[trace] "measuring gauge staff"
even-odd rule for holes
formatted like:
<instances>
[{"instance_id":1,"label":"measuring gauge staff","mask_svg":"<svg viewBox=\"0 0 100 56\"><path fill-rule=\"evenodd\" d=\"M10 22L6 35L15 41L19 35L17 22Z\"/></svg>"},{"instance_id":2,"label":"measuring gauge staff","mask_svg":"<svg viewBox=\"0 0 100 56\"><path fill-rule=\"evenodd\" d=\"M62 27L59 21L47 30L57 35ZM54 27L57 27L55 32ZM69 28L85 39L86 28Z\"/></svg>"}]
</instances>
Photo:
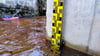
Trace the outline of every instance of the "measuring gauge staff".
<instances>
[{"instance_id":1,"label":"measuring gauge staff","mask_svg":"<svg viewBox=\"0 0 100 56\"><path fill-rule=\"evenodd\" d=\"M61 54L61 50L62 40L62 30L63 16L63 10L64 4L64 0L54 0L53 3L54 3L53 6L53 14L52 27L52 37L51 46L52 44L51 48L54 53Z\"/></svg>"}]
</instances>

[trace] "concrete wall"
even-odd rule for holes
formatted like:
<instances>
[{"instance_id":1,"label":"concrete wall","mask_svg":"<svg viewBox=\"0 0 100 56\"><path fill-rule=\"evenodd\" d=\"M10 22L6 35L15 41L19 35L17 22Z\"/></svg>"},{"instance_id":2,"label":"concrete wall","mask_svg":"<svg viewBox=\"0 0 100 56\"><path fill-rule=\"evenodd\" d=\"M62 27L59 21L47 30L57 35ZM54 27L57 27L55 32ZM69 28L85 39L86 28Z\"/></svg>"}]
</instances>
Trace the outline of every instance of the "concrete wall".
<instances>
[{"instance_id":1,"label":"concrete wall","mask_svg":"<svg viewBox=\"0 0 100 56\"><path fill-rule=\"evenodd\" d=\"M64 7L64 22L63 33L63 37L64 37L66 42L66 46L79 50L85 52L93 54L100 56L100 47L99 49L100 45L99 42L100 44L100 0L65 0ZM46 30L47 28L47 33L48 37L51 37L52 35L52 17L53 3L52 5L53 0L47 0L47 25Z\"/></svg>"},{"instance_id":2,"label":"concrete wall","mask_svg":"<svg viewBox=\"0 0 100 56\"><path fill-rule=\"evenodd\" d=\"M94 10L95 0L67 0L66 2L65 0L65 5L64 12L65 10L64 18L65 20L63 21L67 21L63 24L65 24L64 31L62 32L64 32L63 36L64 36L67 43L65 44L68 46L82 51L86 52L88 47L89 36L91 28L91 24L93 19L94 14Z\"/></svg>"},{"instance_id":3,"label":"concrete wall","mask_svg":"<svg viewBox=\"0 0 100 56\"><path fill-rule=\"evenodd\" d=\"M100 56L100 0L96 0L95 12L93 24L91 32L91 38L89 46L89 52L93 54L95 54L99 56Z\"/></svg>"},{"instance_id":4,"label":"concrete wall","mask_svg":"<svg viewBox=\"0 0 100 56\"><path fill-rule=\"evenodd\" d=\"M49 40L52 35L52 22L53 12L52 14L53 10L53 0L47 0L47 8L46 17L47 15L46 25L47 37L50 37L48 38Z\"/></svg>"}]
</instances>

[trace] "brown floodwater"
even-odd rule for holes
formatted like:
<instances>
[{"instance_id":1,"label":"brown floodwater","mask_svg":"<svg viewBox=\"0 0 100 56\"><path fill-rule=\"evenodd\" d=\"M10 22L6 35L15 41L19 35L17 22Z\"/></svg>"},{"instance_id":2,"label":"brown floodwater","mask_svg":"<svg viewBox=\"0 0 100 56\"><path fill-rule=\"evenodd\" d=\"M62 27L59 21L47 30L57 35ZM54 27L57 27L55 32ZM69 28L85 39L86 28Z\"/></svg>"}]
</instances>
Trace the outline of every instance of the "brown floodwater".
<instances>
[{"instance_id":1,"label":"brown floodwater","mask_svg":"<svg viewBox=\"0 0 100 56\"><path fill-rule=\"evenodd\" d=\"M53 53L52 51L51 53L51 47L50 49L51 44L49 40L48 42L46 39L46 29L45 31L46 23L46 17L42 16L43 17L30 17L20 18L19 20L5 21L0 21L0 56L58 56L58 55ZM78 50L74 50L70 48L66 47L65 46L62 52L62 56L93 56L91 55L77 51Z\"/></svg>"},{"instance_id":2,"label":"brown floodwater","mask_svg":"<svg viewBox=\"0 0 100 56\"><path fill-rule=\"evenodd\" d=\"M51 56L55 56L54 55L51 51L50 53L50 49L46 44L46 32L45 28L46 24L46 17L29 17L31 18L27 17L29 18L22 18L18 20L8 21L0 21L0 56L49 56L47 55Z\"/></svg>"}]
</instances>

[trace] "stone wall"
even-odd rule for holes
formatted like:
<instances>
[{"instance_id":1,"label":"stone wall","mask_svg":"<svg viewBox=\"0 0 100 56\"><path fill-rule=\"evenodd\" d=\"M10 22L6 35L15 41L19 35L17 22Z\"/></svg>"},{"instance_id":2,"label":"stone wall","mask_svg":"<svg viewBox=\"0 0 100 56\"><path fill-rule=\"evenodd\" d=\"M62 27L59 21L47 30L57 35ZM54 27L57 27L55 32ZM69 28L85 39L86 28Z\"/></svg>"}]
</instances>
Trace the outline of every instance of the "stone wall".
<instances>
[{"instance_id":1,"label":"stone wall","mask_svg":"<svg viewBox=\"0 0 100 56\"><path fill-rule=\"evenodd\" d=\"M5 0L5 4L6 4L10 6L15 7L17 3L18 4L23 6L27 6L33 8L35 9L33 10L37 10L37 0Z\"/></svg>"}]
</instances>

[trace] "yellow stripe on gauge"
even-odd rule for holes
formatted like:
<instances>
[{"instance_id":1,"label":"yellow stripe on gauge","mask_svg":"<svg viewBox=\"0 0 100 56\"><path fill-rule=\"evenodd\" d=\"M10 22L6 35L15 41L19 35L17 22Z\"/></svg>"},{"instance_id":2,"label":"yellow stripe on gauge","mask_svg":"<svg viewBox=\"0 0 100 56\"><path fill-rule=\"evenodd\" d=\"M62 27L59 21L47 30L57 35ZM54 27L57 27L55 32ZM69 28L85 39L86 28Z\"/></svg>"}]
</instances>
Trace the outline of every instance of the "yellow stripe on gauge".
<instances>
[{"instance_id":1,"label":"yellow stripe on gauge","mask_svg":"<svg viewBox=\"0 0 100 56\"><path fill-rule=\"evenodd\" d=\"M57 13L53 13L53 18L54 22L56 19L57 21L58 15Z\"/></svg>"},{"instance_id":2,"label":"yellow stripe on gauge","mask_svg":"<svg viewBox=\"0 0 100 56\"><path fill-rule=\"evenodd\" d=\"M56 45L56 39L54 38L52 38L52 45Z\"/></svg>"},{"instance_id":3,"label":"yellow stripe on gauge","mask_svg":"<svg viewBox=\"0 0 100 56\"><path fill-rule=\"evenodd\" d=\"M63 18L62 17L63 13L62 15L60 12L59 17Z\"/></svg>"},{"instance_id":4,"label":"yellow stripe on gauge","mask_svg":"<svg viewBox=\"0 0 100 56\"><path fill-rule=\"evenodd\" d=\"M60 0L54 0L54 6L53 4L54 8L56 6L58 6L58 1Z\"/></svg>"},{"instance_id":5,"label":"yellow stripe on gauge","mask_svg":"<svg viewBox=\"0 0 100 56\"><path fill-rule=\"evenodd\" d=\"M60 44L60 42L61 34L56 34L56 38Z\"/></svg>"},{"instance_id":6,"label":"yellow stripe on gauge","mask_svg":"<svg viewBox=\"0 0 100 56\"><path fill-rule=\"evenodd\" d=\"M52 28L52 32L55 33L56 33L56 29L57 31L56 27L53 26Z\"/></svg>"},{"instance_id":7,"label":"yellow stripe on gauge","mask_svg":"<svg viewBox=\"0 0 100 56\"><path fill-rule=\"evenodd\" d=\"M56 27L60 27L61 29L62 25L62 21L58 21L57 20Z\"/></svg>"},{"instance_id":8,"label":"yellow stripe on gauge","mask_svg":"<svg viewBox=\"0 0 100 56\"><path fill-rule=\"evenodd\" d=\"M62 15L63 11L63 6L58 6L57 11L57 13L61 13Z\"/></svg>"}]
</instances>

